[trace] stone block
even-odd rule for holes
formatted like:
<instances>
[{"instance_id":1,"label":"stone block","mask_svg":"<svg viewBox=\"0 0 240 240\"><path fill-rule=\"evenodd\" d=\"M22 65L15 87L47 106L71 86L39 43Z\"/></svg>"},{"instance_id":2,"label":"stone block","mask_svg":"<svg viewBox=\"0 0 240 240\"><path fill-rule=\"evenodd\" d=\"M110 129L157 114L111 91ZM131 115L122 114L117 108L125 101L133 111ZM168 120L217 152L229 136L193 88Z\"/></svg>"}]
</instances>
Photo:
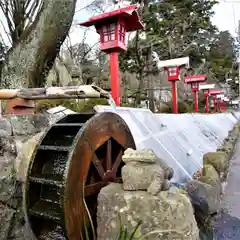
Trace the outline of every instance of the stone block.
<instances>
[{"instance_id":1,"label":"stone block","mask_svg":"<svg viewBox=\"0 0 240 240\"><path fill-rule=\"evenodd\" d=\"M116 239L119 234L121 226L126 228L128 233L131 233L134 229L139 221L141 219L141 223L135 234L135 237L139 237L148 234L148 240L170 240L174 239L183 240L199 240L199 231L194 217L193 210L190 200L186 195L177 192L165 191L161 191L158 195L153 196L144 191L124 191L121 184L112 183L101 189L98 198L97 225L97 240L109 240Z\"/></svg>"},{"instance_id":2,"label":"stone block","mask_svg":"<svg viewBox=\"0 0 240 240\"><path fill-rule=\"evenodd\" d=\"M155 195L156 194L161 190L162 190L164 181L164 170L157 164L148 164L140 162L130 162L132 163L128 163L122 167L121 172L122 170L122 174L123 186L124 190L131 190L129 191L138 190L146 190L151 194Z\"/></svg>"},{"instance_id":3,"label":"stone block","mask_svg":"<svg viewBox=\"0 0 240 240\"><path fill-rule=\"evenodd\" d=\"M124 151L124 156L123 154L122 159L126 164L132 162L140 162L145 163L152 164L156 163L157 158L158 158L154 152L150 149L144 149L136 150L129 148L128 149Z\"/></svg>"}]
</instances>

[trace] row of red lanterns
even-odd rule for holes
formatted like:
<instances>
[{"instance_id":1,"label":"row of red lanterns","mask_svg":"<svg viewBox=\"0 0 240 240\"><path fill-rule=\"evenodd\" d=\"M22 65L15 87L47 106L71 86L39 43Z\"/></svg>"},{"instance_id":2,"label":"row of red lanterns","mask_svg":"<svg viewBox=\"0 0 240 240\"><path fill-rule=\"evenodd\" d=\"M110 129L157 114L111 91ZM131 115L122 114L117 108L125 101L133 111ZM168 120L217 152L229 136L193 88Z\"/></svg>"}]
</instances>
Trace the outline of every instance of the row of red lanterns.
<instances>
[{"instance_id":1,"label":"row of red lanterns","mask_svg":"<svg viewBox=\"0 0 240 240\"><path fill-rule=\"evenodd\" d=\"M216 89L212 89L208 88L210 89L205 89L203 90L206 101L205 108L205 112L209 114L209 96L211 96L213 100L214 108L213 112L217 112L219 108L220 112L226 111L226 106L223 100L219 99L218 100L218 95L222 93L221 90ZM173 113L178 114L177 97L176 91L177 93L176 81L180 81L180 68L183 66L178 66L176 67L166 67L166 69L168 73L168 81L172 82L172 93L173 109ZM207 76L205 75L197 75L193 76L188 76L184 77L184 82L189 85L190 85L193 93L194 99L194 111L198 113L198 95L200 83L206 82L207 80Z\"/></svg>"},{"instance_id":2,"label":"row of red lanterns","mask_svg":"<svg viewBox=\"0 0 240 240\"><path fill-rule=\"evenodd\" d=\"M143 28L143 24L141 22L138 14L136 5L131 5L125 8L121 8L95 16L91 18L86 22L79 24L82 26L88 27L95 26L97 32L100 36L100 49L104 52L110 55L110 67L111 85L112 97L115 102L116 106L120 106L120 98L118 57L118 53L126 50L126 33L139 30ZM165 67L168 73L168 80L172 82L172 91L173 109L173 113L178 113L177 98L177 88L176 81L179 81L180 66L171 66ZM201 75L197 76L185 77L185 83L191 84L194 96L194 100L195 112L198 112L198 101L197 94L199 90L199 83L206 81L206 75ZM210 90L205 90L206 102L206 112L209 112L208 101L209 95L214 96L214 102L217 103L216 96L221 92L217 90L212 90L208 89Z\"/></svg>"}]
</instances>

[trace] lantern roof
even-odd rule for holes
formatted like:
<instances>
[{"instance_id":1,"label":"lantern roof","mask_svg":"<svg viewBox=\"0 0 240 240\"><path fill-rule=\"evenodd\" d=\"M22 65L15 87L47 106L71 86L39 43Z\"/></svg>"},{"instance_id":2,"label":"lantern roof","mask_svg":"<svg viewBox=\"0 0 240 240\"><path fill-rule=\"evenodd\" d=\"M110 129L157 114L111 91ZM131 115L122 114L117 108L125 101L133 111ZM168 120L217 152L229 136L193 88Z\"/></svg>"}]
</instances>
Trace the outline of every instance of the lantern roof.
<instances>
[{"instance_id":1,"label":"lantern roof","mask_svg":"<svg viewBox=\"0 0 240 240\"><path fill-rule=\"evenodd\" d=\"M129 32L138 30L143 28L143 25L140 20L139 16L137 12L137 6L135 5L130 5L130 6L122 8L121 8L108 12L95 16L91 17L88 21L81 23L79 25L87 27L93 26L100 26L113 22L119 17L120 17L125 21L126 25L126 31Z\"/></svg>"},{"instance_id":2,"label":"lantern roof","mask_svg":"<svg viewBox=\"0 0 240 240\"><path fill-rule=\"evenodd\" d=\"M209 94L211 95L215 95L220 94L223 92L221 90L215 89L210 89Z\"/></svg>"},{"instance_id":3,"label":"lantern roof","mask_svg":"<svg viewBox=\"0 0 240 240\"><path fill-rule=\"evenodd\" d=\"M160 68L167 68L178 67L185 66L186 68L190 68L190 62L189 64L190 60L189 57L184 57L180 58L177 58L166 60L161 61L163 60L160 60L157 64L159 69Z\"/></svg>"},{"instance_id":4,"label":"lantern roof","mask_svg":"<svg viewBox=\"0 0 240 240\"><path fill-rule=\"evenodd\" d=\"M184 78L184 82L187 83L201 82L205 82L207 80L207 76L205 75L197 75L193 76L187 76Z\"/></svg>"},{"instance_id":5,"label":"lantern roof","mask_svg":"<svg viewBox=\"0 0 240 240\"><path fill-rule=\"evenodd\" d=\"M211 89L214 89L215 88L215 84L200 84L199 89L202 90L207 91Z\"/></svg>"}]
</instances>

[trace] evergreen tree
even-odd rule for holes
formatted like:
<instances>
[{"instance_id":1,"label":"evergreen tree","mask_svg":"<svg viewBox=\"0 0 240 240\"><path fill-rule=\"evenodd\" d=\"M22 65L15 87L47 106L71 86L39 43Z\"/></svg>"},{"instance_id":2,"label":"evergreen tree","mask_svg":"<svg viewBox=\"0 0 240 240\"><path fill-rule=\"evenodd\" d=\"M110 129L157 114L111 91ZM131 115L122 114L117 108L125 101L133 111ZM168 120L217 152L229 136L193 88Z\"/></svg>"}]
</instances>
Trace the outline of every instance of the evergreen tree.
<instances>
[{"instance_id":1,"label":"evergreen tree","mask_svg":"<svg viewBox=\"0 0 240 240\"><path fill-rule=\"evenodd\" d=\"M203 0L150 0L145 2L148 6L147 11L143 12L143 21L145 25L145 28L139 36L137 40L136 37L132 42L128 51L124 56L125 64L127 58L133 59L137 53L144 56L145 50L149 49L150 46L153 46L153 50L157 52L161 59L166 59L185 56L190 56L193 60L192 64L195 65L199 64L206 55L208 49L212 42L213 37L216 31L216 27L212 24L210 19L213 14L213 6L218 2L210 0L201 1ZM147 37L144 39L139 39L143 33ZM132 67L136 70L136 65ZM138 39L138 45L135 43Z\"/></svg>"},{"instance_id":2,"label":"evergreen tree","mask_svg":"<svg viewBox=\"0 0 240 240\"><path fill-rule=\"evenodd\" d=\"M181 0L141 0L137 3L140 3L140 15L145 26L144 30L138 31L135 37L128 43L128 50L120 54L120 67L122 71L125 71L137 73L139 84L139 93L141 90L143 85L144 77L149 75L149 69L147 68L149 64L149 52L155 51L162 60L179 57L189 56L191 60L191 66L194 67L198 66L202 61L202 60L207 58L208 49L210 48L214 36L217 30L215 26L211 22L211 16L214 14L213 7L217 2L214 0ZM151 70L155 69L152 65Z\"/></svg>"},{"instance_id":3,"label":"evergreen tree","mask_svg":"<svg viewBox=\"0 0 240 240\"><path fill-rule=\"evenodd\" d=\"M211 70L219 81L225 81L226 78L233 78L238 75L237 74L237 65L235 64L237 51L236 53L235 39L234 41L234 39L228 31L222 31L217 34L212 44L211 43L209 54L207 58Z\"/></svg>"}]
</instances>

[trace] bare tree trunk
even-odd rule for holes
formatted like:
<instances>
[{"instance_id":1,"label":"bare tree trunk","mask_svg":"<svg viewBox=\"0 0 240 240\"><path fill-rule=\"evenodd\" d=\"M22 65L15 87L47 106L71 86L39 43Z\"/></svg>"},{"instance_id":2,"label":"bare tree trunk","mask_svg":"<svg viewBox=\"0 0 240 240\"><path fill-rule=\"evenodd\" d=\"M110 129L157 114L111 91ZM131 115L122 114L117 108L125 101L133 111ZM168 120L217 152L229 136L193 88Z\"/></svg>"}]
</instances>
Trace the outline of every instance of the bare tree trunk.
<instances>
[{"instance_id":1,"label":"bare tree trunk","mask_svg":"<svg viewBox=\"0 0 240 240\"><path fill-rule=\"evenodd\" d=\"M19 42L12 47L9 51L2 70L1 83L1 88L12 88L35 87L39 87L43 86L45 82L45 78L52 67L55 58L58 53L63 42L70 28L75 10L76 0L43 0L43 5L30 30L21 38Z\"/></svg>"}]
</instances>

